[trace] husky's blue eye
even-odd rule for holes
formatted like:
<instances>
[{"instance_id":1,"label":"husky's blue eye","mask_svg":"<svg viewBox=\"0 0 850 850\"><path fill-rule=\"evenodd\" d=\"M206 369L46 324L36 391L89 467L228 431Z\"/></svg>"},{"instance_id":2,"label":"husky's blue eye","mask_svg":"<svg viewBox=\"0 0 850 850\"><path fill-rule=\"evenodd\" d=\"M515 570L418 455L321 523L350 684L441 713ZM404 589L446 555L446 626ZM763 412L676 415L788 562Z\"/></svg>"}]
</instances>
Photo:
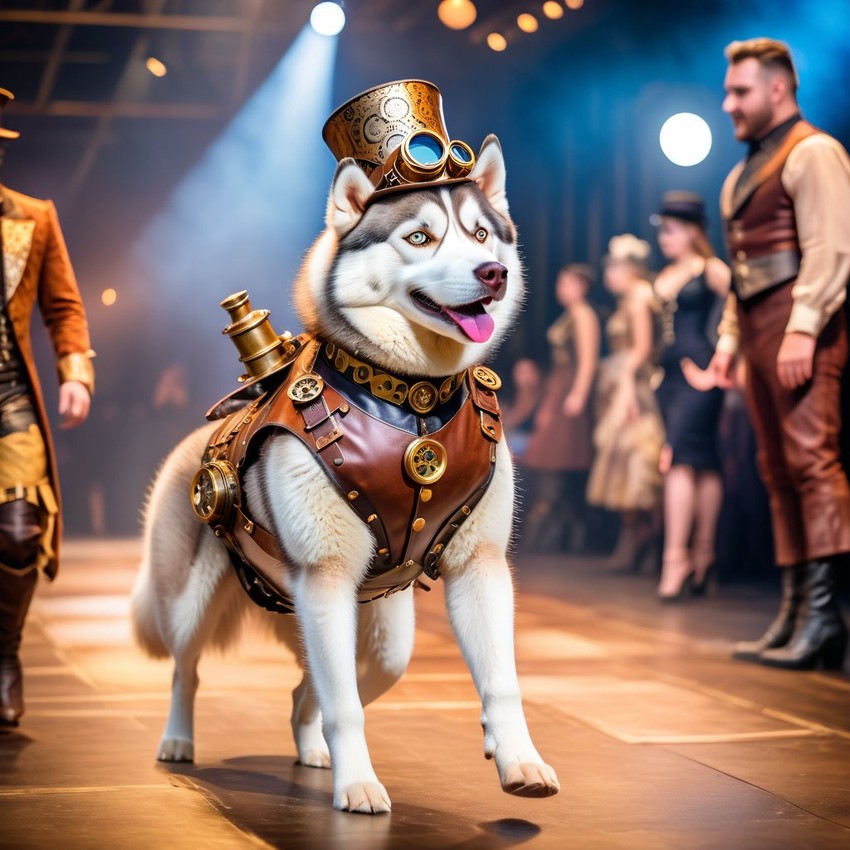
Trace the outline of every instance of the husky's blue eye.
<instances>
[{"instance_id":1,"label":"husky's blue eye","mask_svg":"<svg viewBox=\"0 0 850 850\"><path fill-rule=\"evenodd\" d=\"M424 231L418 230L406 237L406 241L413 245L418 246L425 245L431 240Z\"/></svg>"},{"instance_id":2,"label":"husky's blue eye","mask_svg":"<svg viewBox=\"0 0 850 850\"><path fill-rule=\"evenodd\" d=\"M489 234L485 228L479 228L475 233L475 238L480 242L484 242L487 238Z\"/></svg>"}]
</instances>

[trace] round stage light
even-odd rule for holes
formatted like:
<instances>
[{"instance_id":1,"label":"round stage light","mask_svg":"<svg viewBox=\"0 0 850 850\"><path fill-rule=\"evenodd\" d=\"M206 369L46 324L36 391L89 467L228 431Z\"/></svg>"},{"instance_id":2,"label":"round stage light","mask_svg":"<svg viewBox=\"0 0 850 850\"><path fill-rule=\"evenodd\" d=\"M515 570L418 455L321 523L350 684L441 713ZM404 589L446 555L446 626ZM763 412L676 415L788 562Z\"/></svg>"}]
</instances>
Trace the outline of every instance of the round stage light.
<instances>
[{"instance_id":1,"label":"round stage light","mask_svg":"<svg viewBox=\"0 0 850 850\"><path fill-rule=\"evenodd\" d=\"M680 166L693 166L703 161L711 149L712 135L708 124L698 115L691 113L678 113L667 119L661 128L659 140L662 151L671 162Z\"/></svg>"},{"instance_id":2,"label":"round stage light","mask_svg":"<svg viewBox=\"0 0 850 850\"><path fill-rule=\"evenodd\" d=\"M522 13L517 18L517 24L520 30L526 33L532 33L538 31L539 25L537 19L532 15L528 13Z\"/></svg>"},{"instance_id":3,"label":"round stage light","mask_svg":"<svg viewBox=\"0 0 850 850\"><path fill-rule=\"evenodd\" d=\"M553 0L548 0L543 5L543 12L545 16L551 19L558 19L564 16L564 10L560 3L556 2Z\"/></svg>"},{"instance_id":4,"label":"round stage light","mask_svg":"<svg viewBox=\"0 0 850 850\"><path fill-rule=\"evenodd\" d=\"M507 41L503 35L494 32L489 34L486 40L489 47L496 52L500 52L505 50L507 46Z\"/></svg>"},{"instance_id":5,"label":"round stage light","mask_svg":"<svg viewBox=\"0 0 850 850\"><path fill-rule=\"evenodd\" d=\"M111 306L115 304L117 300L117 291L113 288L104 289L101 295L101 299L102 303L106 306Z\"/></svg>"},{"instance_id":6,"label":"round stage light","mask_svg":"<svg viewBox=\"0 0 850 850\"><path fill-rule=\"evenodd\" d=\"M335 36L342 30L345 24L345 14L342 8L337 2L322 2L315 6L311 14L310 19L311 26L318 34L326 36Z\"/></svg>"},{"instance_id":7,"label":"round stage light","mask_svg":"<svg viewBox=\"0 0 850 850\"><path fill-rule=\"evenodd\" d=\"M450 29L461 30L466 28L472 24L476 19L477 15L477 10L474 4L471 0L442 0L438 8L438 16L441 22Z\"/></svg>"}]
</instances>

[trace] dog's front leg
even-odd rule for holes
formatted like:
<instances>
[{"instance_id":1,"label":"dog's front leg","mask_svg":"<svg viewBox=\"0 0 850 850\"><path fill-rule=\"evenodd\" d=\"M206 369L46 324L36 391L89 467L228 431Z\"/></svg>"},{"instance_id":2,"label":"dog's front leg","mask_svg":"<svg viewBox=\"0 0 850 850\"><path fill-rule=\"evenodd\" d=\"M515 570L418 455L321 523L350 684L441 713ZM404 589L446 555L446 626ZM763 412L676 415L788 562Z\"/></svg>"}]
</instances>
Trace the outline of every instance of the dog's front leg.
<instances>
[{"instance_id":1,"label":"dog's front leg","mask_svg":"<svg viewBox=\"0 0 850 850\"><path fill-rule=\"evenodd\" d=\"M513 638L513 585L505 555L494 544L478 544L466 565L445 571L447 609L452 625L482 702L482 721L485 757L495 759L503 791L520 796L545 797L558 793L559 785L554 770L543 762L531 739L524 714L516 671Z\"/></svg>"},{"instance_id":2,"label":"dog's front leg","mask_svg":"<svg viewBox=\"0 0 850 850\"><path fill-rule=\"evenodd\" d=\"M318 697L323 719L323 731L330 752L334 789L333 806L339 810L366 813L390 812L391 806L389 796L374 772L365 739L364 714L358 691L355 654L356 640L356 586L341 574L341 570L323 567L306 569L297 583L295 603L311 676Z\"/></svg>"}]
</instances>

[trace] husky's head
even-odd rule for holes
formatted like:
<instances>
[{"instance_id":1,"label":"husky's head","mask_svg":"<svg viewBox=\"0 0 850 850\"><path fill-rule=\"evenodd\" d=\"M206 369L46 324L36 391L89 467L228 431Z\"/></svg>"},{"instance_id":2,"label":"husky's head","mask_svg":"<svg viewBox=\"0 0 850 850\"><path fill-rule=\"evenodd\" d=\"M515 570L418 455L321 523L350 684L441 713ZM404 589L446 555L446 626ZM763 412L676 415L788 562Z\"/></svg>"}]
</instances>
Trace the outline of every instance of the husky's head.
<instances>
[{"instance_id":1,"label":"husky's head","mask_svg":"<svg viewBox=\"0 0 850 850\"><path fill-rule=\"evenodd\" d=\"M295 303L306 329L339 345L362 359L397 373L440 377L485 360L509 329L522 303L524 287L514 225L510 218L505 193L505 165L497 137L489 136L482 146L469 182L409 190L369 200L375 189L353 158L340 161L329 193L325 230L309 252L296 281Z\"/></svg>"}]
</instances>

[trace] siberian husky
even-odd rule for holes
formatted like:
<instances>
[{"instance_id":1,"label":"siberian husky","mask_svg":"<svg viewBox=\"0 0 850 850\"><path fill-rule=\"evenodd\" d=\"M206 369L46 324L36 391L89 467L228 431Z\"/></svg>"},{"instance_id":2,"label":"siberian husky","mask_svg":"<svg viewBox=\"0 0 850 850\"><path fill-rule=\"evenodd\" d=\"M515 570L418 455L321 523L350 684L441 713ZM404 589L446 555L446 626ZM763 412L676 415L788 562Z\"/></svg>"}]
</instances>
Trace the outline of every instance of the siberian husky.
<instances>
[{"instance_id":1,"label":"siberian husky","mask_svg":"<svg viewBox=\"0 0 850 850\"><path fill-rule=\"evenodd\" d=\"M371 198L372 184L351 158L339 163L328 198L325 228L306 257L295 286L295 302L305 329L392 373L426 378L453 374L485 360L510 328L524 297L522 269L505 193L505 167L499 142L491 135L484 142L469 181ZM374 813L390 811L390 797L373 769L365 738L363 707L389 689L407 669L414 638L413 588L358 607L355 594L376 547L371 532L317 466L316 458L295 438L283 432L268 439L261 456L244 477L244 495L257 519L280 532L291 567L281 579L295 603L296 616L270 614L276 634L301 659L304 677L293 693L292 728L300 764L333 769L333 807L344 811ZM153 485L147 507L143 559L131 600L137 640L151 655L175 658L171 707L157 756L163 762L193 761L193 710L199 657L206 643L226 648L236 638L243 615L254 606L239 585L222 542L194 516L187 494L215 423L190 434L167 458ZM440 563L449 618L481 699L485 757L494 759L503 791L520 796L545 797L559 792L557 776L534 749L523 712L514 659L512 576L506 559L514 499L513 470L505 441L498 445L495 473L486 494L449 544ZM503 266L497 285L480 274L484 265Z\"/></svg>"}]
</instances>

